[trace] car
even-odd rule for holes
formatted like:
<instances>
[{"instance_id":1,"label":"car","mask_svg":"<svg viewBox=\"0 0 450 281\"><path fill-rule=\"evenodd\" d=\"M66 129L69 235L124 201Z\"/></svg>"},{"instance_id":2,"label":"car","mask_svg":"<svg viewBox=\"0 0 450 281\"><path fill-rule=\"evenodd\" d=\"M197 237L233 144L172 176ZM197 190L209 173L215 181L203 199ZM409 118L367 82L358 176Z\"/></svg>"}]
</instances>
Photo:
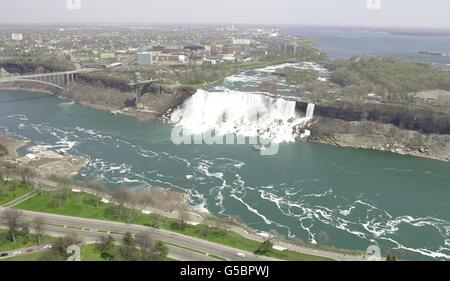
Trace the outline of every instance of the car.
<instances>
[{"instance_id":1,"label":"car","mask_svg":"<svg viewBox=\"0 0 450 281\"><path fill-rule=\"evenodd\" d=\"M0 257L5 257L9 255L8 253L2 253L1 252Z\"/></svg>"},{"instance_id":2,"label":"car","mask_svg":"<svg viewBox=\"0 0 450 281\"><path fill-rule=\"evenodd\" d=\"M21 251L15 251L11 254L14 255L18 255L22 253Z\"/></svg>"},{"instance_id":3,"label":"car","mask_svg":"<svg viewBox=\"0 0 450 281\"><path fill-rule=\"evenodd\" d=\"M244 253L240 252L236 253L236 256L243 258L247 257L246 256Z\"/></svg>"},{"instance_id":4,"label":"car","mask_svg":"<svg viewBox=\"0 0 450 281\"><path fill-rule=\"evenodd\" d=\"M27 249L26 252L29 253L34 252L34 249Z\"/></svg>"},{"instance_id":5,"label":"car","mask_svg":"<svg viewBox=\"0 0 450 281\"><path fill-rule=\"evenodd\" d=\"M46 249L51 249L52 247L52 245L48 244L46 245L44 245L43 248Z\"/></svg>"}]
</instances>

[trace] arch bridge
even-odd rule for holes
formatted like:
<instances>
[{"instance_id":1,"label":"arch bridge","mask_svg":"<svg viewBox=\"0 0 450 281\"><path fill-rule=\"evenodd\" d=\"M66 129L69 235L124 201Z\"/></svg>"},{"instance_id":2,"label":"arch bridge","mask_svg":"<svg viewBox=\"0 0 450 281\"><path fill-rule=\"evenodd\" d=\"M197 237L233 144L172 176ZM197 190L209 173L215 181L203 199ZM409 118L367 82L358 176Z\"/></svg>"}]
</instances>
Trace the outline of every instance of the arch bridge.
<instances>
[{"instance_id":1,"label":"arch bridge","mask_svg":"<svg viewBox=\"0 0 450 281\"><path fill-rule=\"evenodd\" d=\"M80 73L85 73L95 71L94 69L82 69L80 70L48 73L42 74L21 75L6 77L4 78L0 78L0 83L22 82L37 83L45 85L50 86L63 91L67 89L67 87L73 83L77 80Z\"/></svg>"}]
</instances>

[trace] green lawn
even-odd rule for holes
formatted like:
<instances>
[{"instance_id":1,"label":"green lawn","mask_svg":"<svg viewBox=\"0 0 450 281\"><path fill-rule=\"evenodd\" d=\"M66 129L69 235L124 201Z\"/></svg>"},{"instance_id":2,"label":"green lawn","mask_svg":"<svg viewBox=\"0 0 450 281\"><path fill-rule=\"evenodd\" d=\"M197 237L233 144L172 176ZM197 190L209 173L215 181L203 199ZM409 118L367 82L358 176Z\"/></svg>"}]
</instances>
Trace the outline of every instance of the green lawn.
<instances>
[{"instance_id":1,"label":"green lawn","mask_svg":"<svg viewBox=\"0 0 450 281\"><path fill-rule=\"evenodd\" d=\"M1 260L0 261L38 261L42 255L42 253L31 253L33 254L28 254L24 255L16 256Z\"/></svg>"},{"instance_id":2,"label":"green lawn","mask_svg":"<svg viewBox=\"0 0 450 281\"><path fill-rule=\"evenodd\" d=\"M107 260L103 258L102 259L101 254L97 249L95 244L91 244L89 245L85 245L81 247L81 261L105 261Z\"/></svg>"},{"instance_id":3,"label":"green lawn","mask_svg":"<svg viewBox=\"0 0 450 281\"><path fill-rule=\"evenodd\" d=\"M97 250L95 245L85 245L81 247L81 261L105 261ZM6 261L38 261L43 255L43 253L31 253L33 254L22 255L4 259Z\"/></svg>"},{"instance_id":4,"label":"green lawn","mask_svg":"<svg viewBox=\"0 0 450 281\"><path fill-rule=\"evenodd\" d=\"M16 249L24 248L29 247L36 246L37 244L35 237L35 236L30 234L30 236L27 242L25 244L24 242L22 238L23 237L18 236L15 244L10 241L8 235L8 231L2 229L1 231L0 229L0 252L4 252L9 251ZM55 238L46 236L44 236L42 240L42 244L48 244L52 242Z\"/></svg>"},{"instance_id":5,"label":"green lawn","mask_svg":"<svg viewBox=\"0 0 450 281\"><path fill-rule=\"evenodd\" d=\"M3 186L1 187L6 189L6 193L2 195L0 195L0 206L5 204L17 198L33 191L33 189L29 187L27 187L22 184L18 183L13 186L7 185L9 186Z\"/></svg>"},{"instance_id":6,"label":"green lawn","mask_svg":"<svg viewBox=\"0 0 450 281\"><path fill-rule=\"evenodd\" d=\"M93 195L82 193L77 194L71 193L68 200L63 203L61 207L56 206L51 192L45 192L23 202L15 207L19 209L40 212L57 214L91 219L108 220L122 222L131 222L137 224L152 226L158 222L159 216L155 215L147 215L137 212L136 211L132 221L127 221L125 217L120 217L115 214L111 208L111 205L100 202L99 207L95 206L94 197ZM133 212L130 209L129 212Z\"/></svg>"},{"instance_id":7,"label":"green lawn","mask_svg":"<svg viewBox=\"0 0 450 281\"><path fill-rule=\"evenodd\" d=\"M117 216L112 210L110 205L104 203L100 203L99 208L95 207L94 200L94 196L86 193L75 194L75 193L70 194L69 199L59 207L54 204L51 192L44 192L43 194L35 196L16 206L18 209L71 216L93 219L106 220L131 223L150 226L159 226L164 229L228 246L246 251L253 252L259 247L260 243L256 241L245 238L233 232L211 227L204 225L187 225L183 232L178 226L178 221L174 219L168 218L153 214L149 215L145 215L141 213L135 213L132 220L126 220L126 218ZM268 255L271 257L289 260L329 260L325 258L293 252L272 250ZM128 212L133 212L129 209Z\"/></svg>"}]
</instances>

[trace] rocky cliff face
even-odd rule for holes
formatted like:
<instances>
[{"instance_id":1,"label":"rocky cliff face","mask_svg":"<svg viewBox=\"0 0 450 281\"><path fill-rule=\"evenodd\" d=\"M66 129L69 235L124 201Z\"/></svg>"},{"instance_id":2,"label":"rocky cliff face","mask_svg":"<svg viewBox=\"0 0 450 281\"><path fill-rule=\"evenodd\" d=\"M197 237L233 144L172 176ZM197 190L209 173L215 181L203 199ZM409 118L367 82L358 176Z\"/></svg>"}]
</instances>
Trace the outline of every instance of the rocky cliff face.
<instances>
[{"instance_id":1,"label":"rocky cliff face","mask_svg":"<svg viewBox=\"0 0 450 281\"><path fill-rule=\"evenodd\" d=\"M46 65L39 65L28 63L19 63L21 64L7 62L5 63L0 63L0 68L4 68L8 73L13 74L17 74L21 75L39 73L48 73L53 72L66 71L67 69L51 67Z\"/></svg>"},{"instance_id":2,"label":"rocky cliff face","mask_svg":"<svg viewBox=\"0 0 450 281\"><path fill-rule=\"evenodd\" d=\"M317 104L314 115L317 116L347 121L369 121L387 124L391 124L401 129L416 131L426 134L450 134L450 113L435 112L431 110L412 106L407 106L373 103L363 103L336 102L330 103ZM305 113L307 106L307 102L297 102L297 110Z\"/></svg>"}]
</instances>

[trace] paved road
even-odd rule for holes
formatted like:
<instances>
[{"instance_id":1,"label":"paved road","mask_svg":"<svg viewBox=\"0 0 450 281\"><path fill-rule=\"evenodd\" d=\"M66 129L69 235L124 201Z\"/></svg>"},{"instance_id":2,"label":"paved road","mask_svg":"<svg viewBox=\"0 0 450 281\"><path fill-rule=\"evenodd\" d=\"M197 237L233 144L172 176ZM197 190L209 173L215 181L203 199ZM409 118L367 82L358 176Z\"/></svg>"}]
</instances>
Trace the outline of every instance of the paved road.
<instances>
[{"instance_id":1,"label":"paved road","mask_svg":"<svg viewBox=\"0 0 450 281\"><path fill-rule=\"evenodd\" d=\"M87 219L35 212L23 211L24 218L29 220L40 217L46 220L48 224L59 226L65 226L70 230L79 230L82 236L94 233L98 234L101 230L100 235L105 232L120 233L130 232L137 233L143 231L150 231L155 239L169 243L215 255L233 261L264 261L277 260L272 258L254 255L253 253L247 252L226 246L187 236L167 231L162 229L158 229L137 225L106 221ZM241 252L245 254L245 258L236 256L237 252ZM5 209L0 207L0 213Z\"/></svg>"},{"instance_id":2,"label":"paved road","mask_svg":"<svg viewBox=\"0 0 450 281\"><path fill-rule=\"evenodd\" d=\"M6 253L9 255L2 257L0 257L0 260L5 259L11 258L12 257L25 255L37 253L42 253L49 250L48 248L44 248L44 246L32 246L34 247L29 247L11 250L12 251L5 251L1 254Z\"/></svg>"},{"instance_id":3,"label":"paved road","mask_svg":"<svg viewBox=\"0 0 450 281\"><path fill-rule=\"evenodd\" d=\"M89 230L80 231L72 228L66 228L57 226L47 225L45 228L46 235L54 237L62 237L70 234L76 231L83 239L86 244L93 244L100 240L101 236L105 235L105 233ZM218 261L218 259L208 256L208 255L185 249L171 245L167 245L169 250L168 256L173 259L181 261ZM16 249L9 251L1 252L4 253L8 253L8 256L4 257L0 257L0 260L18 256L48 251L48 248L44 248L44 246L35 246L20 249ZM124 236L117 234L110 234L116 241L120 241ZM0 223L0 228L5 228L6 230L6 225L1 225ZM26 250L34 250L30 252Z\"/></svg>"},{"instance_id":4,"label":"paved road","mask_svg":"<svg viewBox=\"0 0 450 281\"><path fill-rule=\"evenodd\" d=\"M301 253L328 258L337 261L363 261L367 259L364 255L352 255L339 252L314 249L314 248L295 245L285 242L280 241L275 244L281 247ZM260 242L262 242L268 238L266 238L250 232L239 226L229 226L229 230L230 230L248 239ZM140 211L140 210L145 209L153 213L172 218L178 218L178 214L167 212L146 206L126 206L130 208L135 208ZM206 223L201 215L191 212L189 222L190 224L201 223L206 224ZM44 179L37 179L36 177L35 182L47 186L56 188L57 184L54 182ZM72 186L72 188L76 188L84 192L97 196L95 192L87 188L78 186ZM104 198L107 198L106 193Z\"/></svg>"}]
</instances>

